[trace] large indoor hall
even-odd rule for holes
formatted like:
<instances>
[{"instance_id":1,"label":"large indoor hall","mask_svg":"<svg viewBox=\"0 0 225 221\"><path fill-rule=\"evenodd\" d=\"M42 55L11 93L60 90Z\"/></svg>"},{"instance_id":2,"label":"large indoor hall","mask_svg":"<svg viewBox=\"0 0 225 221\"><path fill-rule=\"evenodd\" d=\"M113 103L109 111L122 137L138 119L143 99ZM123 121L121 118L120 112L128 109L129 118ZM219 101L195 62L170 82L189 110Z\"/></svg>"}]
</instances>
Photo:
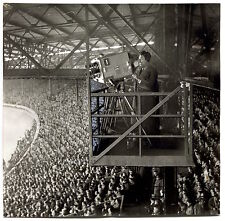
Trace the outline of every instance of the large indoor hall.
<instances>
[{"instance_id":1,"label":"large indoor hall","mask_svg":"<svg viewBox=\"0 0 225 221\"><path fill-rule=\"evenodd\" d=\"M79 4L3 3L3 102L2 106L3 150L3 216L11 218L33 218L134 217L157 217L220 216L220 4L205 3L201 4L133 4Z\"/></svg>"}]
</instances>

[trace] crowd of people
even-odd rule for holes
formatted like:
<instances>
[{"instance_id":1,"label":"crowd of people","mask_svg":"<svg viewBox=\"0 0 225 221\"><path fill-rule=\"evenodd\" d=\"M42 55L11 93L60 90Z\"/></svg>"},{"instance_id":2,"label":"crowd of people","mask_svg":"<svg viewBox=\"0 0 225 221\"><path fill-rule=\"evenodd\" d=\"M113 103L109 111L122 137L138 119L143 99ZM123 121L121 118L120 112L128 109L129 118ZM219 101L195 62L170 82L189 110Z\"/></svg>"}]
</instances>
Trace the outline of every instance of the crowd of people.
<instances>
[{"instance_id":1,"label":"crowd of people","mask_svg":"<svg viewBox=\"0 0 225 221\"><path fill-rule=\"evenodd\" d=\"M220 171L220 147L219 142L220 136L219 125L220 115L219 92L196 86L194 87L193 114L193 151L195 167L188 167L187 173L183 174L178 174L177 178L178 194L178 201L179 209L178 214L183 215L215 215L220 213L219 201L220 197L219 191Z\"/></svg>"},{"instance_id":2,"label":"crowd of people","mask_svg":"<svg viewBox=\"0 0 225 221\"><path fill-rule=\"evenodd\" d=\"M56 83L52 82L52 89L55 93L49 96L49 89L47 81L30 79L23 82L23 91L16 80L8 81L4 86L4 102L14 104L18 104L26 106L32 109L38 114L40 121L40 129L39 134L28 154L26 156L12 172L4 177L4 188L3 192L4 214L5 217L40 217L77 216L106 216L119 215L126 193L135 190L135 174L131 169L123 167L90 167L88 162L89 146L88 116L87 95L86 85L85 81L81 81L79 85L79 98L77 101L75 84L71 81L65 82L61 87Z\"/></svg>"},{"instance_id":3,"label":"crowd of people","mask_svg":"<svg viewBox=\"0 0 225 221\"><path fill-rule=\"evenodd\" d=\"M89 166L89 133L88 104L86 81L80 81L77 98L77 90L75 81L53 81L51 86L52 94L49 93L49 82L45 80L24 80L22 90L18 80L7 80L4 84L4 102L26 106L34 110L38 115L40 122L40 130L38 136L29 152L10 174L5 174L4 178L3 201L5 217L56 217L79 216L120 216L124 201L134 195L134 203L138 201L137 185L139 177L135 170L125 167ZM211 215L219 213L219 179L220 175L219 146L219 118L220 114L218 96L211 93L210 99L204 92L196 90L194 94L193 154L196 167L189 167L186 173L178 174L177 179L178 201L178 215ZM159 171L153 169L152 194L147 209L148 214L157 216L166 214L166 208L163 178ZM12 166L18 161L17 157L21 156L28 147L36 125L18 144L14 159L11 163Z\"/></svg>"}]
</instances>

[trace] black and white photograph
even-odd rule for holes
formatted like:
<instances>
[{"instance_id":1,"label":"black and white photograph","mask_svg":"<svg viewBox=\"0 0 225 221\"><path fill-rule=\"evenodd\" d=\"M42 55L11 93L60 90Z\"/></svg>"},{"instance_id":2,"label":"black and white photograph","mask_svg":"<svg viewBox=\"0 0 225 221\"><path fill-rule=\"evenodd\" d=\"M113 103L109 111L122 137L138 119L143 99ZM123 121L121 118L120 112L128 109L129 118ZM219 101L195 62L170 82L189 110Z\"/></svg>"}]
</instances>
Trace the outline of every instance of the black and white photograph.
<instances>
[{"instance_id":1,"label":"black and white photograph","mask_svg":"<svg viewBox=\"0 0 225 221\"><path fill-rule=\"evenodd\" d=\"M2 31L2 92L2 183L3 218L100 218L113 217L117 218L134 217L220 217L221 212L220 201L220 132L221 102L220 98L221 82L220 74L221 3L158 3L108 2L104 3L48 2L20 2L5 1L2 5L3 16Z\"/></svg>"}]
</instances>

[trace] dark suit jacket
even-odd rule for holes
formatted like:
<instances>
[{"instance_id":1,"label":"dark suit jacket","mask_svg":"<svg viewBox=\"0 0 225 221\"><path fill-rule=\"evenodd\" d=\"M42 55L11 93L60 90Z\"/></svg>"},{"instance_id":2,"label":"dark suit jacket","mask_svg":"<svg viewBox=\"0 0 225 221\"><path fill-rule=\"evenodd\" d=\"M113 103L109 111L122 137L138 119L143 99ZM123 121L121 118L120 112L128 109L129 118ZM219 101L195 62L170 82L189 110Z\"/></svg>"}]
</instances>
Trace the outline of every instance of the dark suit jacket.
<instances>
[{"instance_id":1,"label":"dark suit jacket","mask_svg":"<svg viewBox=\"0 0 225 221\"><path fill-rule=\"evenodd\" d=\"M137 79L138 77L141 81L141 82L138 86L138 91L143 92L157 92L158 90L158 80L157 82L158 75L156 70L150 64L146 64L148 65L146 66L137 73ZM142 124L142 126L147 134L149 135L158 134L159 123L159 119L155 118L147 118ZM145 114L155 106L158 102L158 97L154 96L142 96L141 99L141 114Z\"/></svg>"},{"instance_id":2,"label":"dark suit jacket","mask_svg":"<svg viewBox=\"0 0 225 221\"><path fill-rule=\"evenodd\" d=\"M153 65L148 64L148 65L141 69L142 70L138 73L138 77L141 81L141 82L138 87L145 90L151 91L153 92L158 91L158 80L157 82L158 76L157 71L151 66Z\"/></svg>"}]
</instances>

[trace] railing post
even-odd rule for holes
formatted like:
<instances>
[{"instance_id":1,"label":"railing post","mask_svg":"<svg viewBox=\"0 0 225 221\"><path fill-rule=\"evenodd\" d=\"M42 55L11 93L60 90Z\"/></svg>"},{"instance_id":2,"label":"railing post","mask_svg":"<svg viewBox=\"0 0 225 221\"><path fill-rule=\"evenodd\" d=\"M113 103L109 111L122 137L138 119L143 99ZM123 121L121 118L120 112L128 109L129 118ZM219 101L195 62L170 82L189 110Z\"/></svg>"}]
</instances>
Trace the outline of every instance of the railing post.
<instances>
[{"instance_id":1,"label":"railing post","mask_svg":"<svg viewBox=\"0 0 225 221\"><path fill-rule=\"evenodd\" d=\"M137 96L138 103L137 101L138 107L138 115L141 115L141 96L139 93ZM142 154L142 138L140 136L139 140L139 155L141 158ZM138 128L140 130L138 131L139 137L141 134L142 129L141 125L141 123Z\"/></svg>"},{"instance_id":2,"label":"railing post","mask_svg":"<svg viewBox=\"0 0 225 221\"><path fill-rule=\"evenodd\" d=\"M185 154L187 157L188 153L188 147L189 149L188 144L188 90L189 84L185 82L183 82L184 96L184 127L185 143Z\"/></svg>"},{"instance_id":3,"label":"railing post","mask_svg":"<svg viewBox=\"0 0 225 221\"><path fill-rule=\"evenodd\" d=\"M190 101L189 99L190 104L189 119L190 119L189 124L190 122L189 127L189 151L188 153L191 158L192 156L192 142L193 136L192 138L193 134L193 86L194 85L190 84Z\"/></svg>"},{"instance_id":4,"label":"railing post","mask_svg":"<svg viewBox=\"0 0 225 221\"><path fill-rule=\"evenodd\" d=\"M98 130L97 128L98 134L100 134L100 119L101 118L97 117L97 126ZM99 110L100 112L99 105L99 97L95 98L97 99L97 109L98 109L97 113L100 114Z\"/></svg>"}]
</instances>

